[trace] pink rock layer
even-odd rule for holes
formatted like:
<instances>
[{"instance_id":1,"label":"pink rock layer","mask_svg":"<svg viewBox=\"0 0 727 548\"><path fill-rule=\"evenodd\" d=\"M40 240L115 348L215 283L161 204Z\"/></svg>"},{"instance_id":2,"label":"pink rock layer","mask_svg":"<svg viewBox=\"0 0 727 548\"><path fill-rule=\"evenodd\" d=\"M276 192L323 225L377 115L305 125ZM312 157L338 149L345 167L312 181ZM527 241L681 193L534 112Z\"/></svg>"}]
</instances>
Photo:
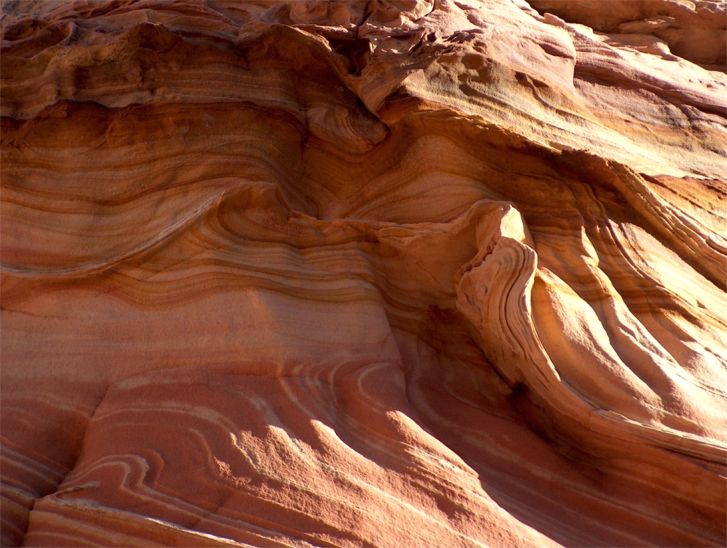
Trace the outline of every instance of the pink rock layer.
<instances>
[{"instance_id":1,"label":"pink rock layer","mask_svg":"<svg viewBox=\"0 0 727 548\"><path fill-rule=\"evenodd\" d=\"M381 0L377 1L5 1L2 8L2 543L39 546L132 545L373 546L724 545L727 438L726 207L727 78L724 72L725 5L706 1Z\"/></svg>"}]
</instances>

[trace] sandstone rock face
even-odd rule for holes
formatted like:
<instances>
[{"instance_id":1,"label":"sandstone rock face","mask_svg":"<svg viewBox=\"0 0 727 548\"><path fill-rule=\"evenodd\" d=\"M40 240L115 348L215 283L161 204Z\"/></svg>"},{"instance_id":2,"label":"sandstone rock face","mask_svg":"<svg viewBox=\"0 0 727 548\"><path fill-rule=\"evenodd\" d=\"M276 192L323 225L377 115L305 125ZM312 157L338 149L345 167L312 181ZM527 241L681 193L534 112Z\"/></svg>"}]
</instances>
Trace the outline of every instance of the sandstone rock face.
<instances>
[{"instance_id":1,"label":"sandstone rock face","mask_svg":"<svg viewBox=\"0 0 727 548\"><path fill-rule=\"evenodd\" d=\"M7 1L2 7L2 541L4 545L371 546L724 545L727 441L726 207L727 79L724 72L725 4L710 1L478 0L168 1Z\"/></svg>"}]
</instances>

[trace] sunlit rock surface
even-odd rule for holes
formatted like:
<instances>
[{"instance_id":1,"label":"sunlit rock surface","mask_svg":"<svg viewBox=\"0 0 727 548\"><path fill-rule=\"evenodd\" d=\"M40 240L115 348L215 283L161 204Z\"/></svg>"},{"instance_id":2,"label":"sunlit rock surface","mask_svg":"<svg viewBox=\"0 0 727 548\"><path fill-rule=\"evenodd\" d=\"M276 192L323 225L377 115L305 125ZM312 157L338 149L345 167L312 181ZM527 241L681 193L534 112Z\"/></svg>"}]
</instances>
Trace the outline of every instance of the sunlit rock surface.
<instances>
[{"instance_id":1,"label":"sunlit rock surface","mask_svg":"<svg viewBox=\"0 0 727 548\"><path fill-rule=\"evenodd\" d=\"M710 1L486 0L273 1L6 1L2 8L2 543L8 545L487 546L724 545L727 438L726 218L727 78L724 73L725 5Z\"/></svg>"}]
</instances>

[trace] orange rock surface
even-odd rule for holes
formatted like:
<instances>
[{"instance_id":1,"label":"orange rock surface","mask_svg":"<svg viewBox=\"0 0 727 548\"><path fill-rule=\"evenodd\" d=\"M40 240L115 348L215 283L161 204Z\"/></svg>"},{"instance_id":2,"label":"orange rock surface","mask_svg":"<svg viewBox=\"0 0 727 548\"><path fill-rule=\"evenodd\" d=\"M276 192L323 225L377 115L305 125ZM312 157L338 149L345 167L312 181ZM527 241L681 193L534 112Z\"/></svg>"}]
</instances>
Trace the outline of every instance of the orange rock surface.
<instances>
[{"instance_id":1,"label":"orange rock surface","mask_svg":"<svg viewBox=\"0 0 727 548\"><path fill-rule=\"evenodd\" d=\"M727 433L727 181L727 77L724 72L725 4L711 1L479 0L262 1L188 0L94 1L6 0L2 5L2 338L2 543L35 546L461 546L724 545Z\"/></svg>"}]
</instances>

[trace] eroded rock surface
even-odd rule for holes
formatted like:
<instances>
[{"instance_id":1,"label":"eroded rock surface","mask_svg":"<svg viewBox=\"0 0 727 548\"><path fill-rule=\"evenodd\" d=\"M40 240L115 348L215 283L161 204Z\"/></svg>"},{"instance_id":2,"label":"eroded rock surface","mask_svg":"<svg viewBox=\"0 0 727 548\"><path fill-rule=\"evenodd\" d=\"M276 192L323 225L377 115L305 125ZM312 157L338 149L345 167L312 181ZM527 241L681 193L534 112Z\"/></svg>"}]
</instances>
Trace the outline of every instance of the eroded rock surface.
<instances>
[{"instance_id":1,"label":"eroded rock surface","mask_svg":"<svg viewBox=\"0 0 727 548\"><path fill-rule=\"evenodd\" d=\"M76 2L8 1L2 7L2 541L4 545L374 545L378 546L717 545L725 543L725 461L727 454L726 196L727 78L724 72L724 3L675 1L414 0L254 2L161 0Z\"/></svg>"}]
</instances>

